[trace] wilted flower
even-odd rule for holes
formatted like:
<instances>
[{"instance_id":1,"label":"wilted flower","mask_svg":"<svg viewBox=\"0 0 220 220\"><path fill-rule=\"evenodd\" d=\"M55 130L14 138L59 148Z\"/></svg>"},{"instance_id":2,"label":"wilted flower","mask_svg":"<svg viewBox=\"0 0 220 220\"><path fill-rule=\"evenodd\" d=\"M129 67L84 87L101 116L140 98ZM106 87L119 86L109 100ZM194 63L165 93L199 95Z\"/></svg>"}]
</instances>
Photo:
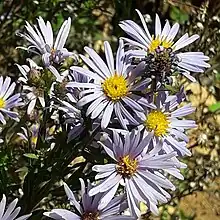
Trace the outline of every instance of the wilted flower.
<instances>
[{"instance_id":1,"label":"wilted flower","mask_svg":"<svg viewBox=\"0 0 220 220\"><path fill-rule=\"evenodd\" d=\"M64 184L64 188L67 196L70 201L70 204L75 206L76 209L78 214L76 214L72 212L65 209L53 209L53 210L49 212L45 212L44 215L50 217L54 219L77 220L130 220L134 219L134 218L127 216L121 216L120 214L127 206L124 200L124 196L118 196L116 197L112 200L111 201L108 206L102 209L98 209L99 200L103 195L102 193L95 195L97 196L91 197L87 194L91 187L89 182L88 181L88 186L86 189L84 181L80 178L81 186L81 203L77 201L77 200L73 193L67 185L68 184Z\"/></svg>"},{"instance_id":2,"label":"wilted flower","mask_svg":"<svg viewBox=\"0 0 220 220\"><path fill-rule=\"evenodd\" d=\"M186 155L190 156L191 152L186 148L186 143L188 142L188 138L185 133L184 133L186 129L195 128L196 125L194 120L190 120L180 119L182 117L190 114L194 112L195 108L188 104L178 108L179 104L186 98L182 87L179 93L175 95L171 95L166 91L158 91L158 92L153 99L155 98L155 102L152 101L152 107L154 103L155 104L154 108L145 108L145 112L136 112L140 119L141 125L139 126L141 130L144 129L145 135L153 131L154 137L157 141L162 140L172 147L176 151L181 155Z\"/></svg>"},{"instance_id":3,"label":"wilted flower","mask_svg":"<svg viewBox=\"0 0 220 220\"><path fill-rule=\"evenodd\" d=\"M131 214L135 216L140 216L139 203L143 201L153 213L158 214L158 210L157 208L158 202L166 203L171 196L163 189L175 189L175 187L162 173L163 169L176 168L180 166L179 162L175 162L172 160L177 154L174 152L167 154L159 154L162 149L162 141L159 141L156 146L150 147L149 145L153 133L149 133L144 139L139 131L133 131L125 135L124 139L121 138L117 132L113 130L113 140L107 136L105 143L101 143L107 153L115 162L110 164L100 165L95 165L92 169L97 172L96 179L105 179L89 191L89 195L92 196L98 193L105 193L103 197L100 199L99 208L105 207L111 200L115 194L120 184L124 185L127 196L128 204Z\"/></svg>"},{"instance_id":4,"label":"wilted flower","mask_svg":"<svg viewBox=\"0 0 220 220\"><path fill-rule=\"evenodd\" d=\"M42 56L42 59L45 66L46 67L55 75L58 81L60 81L60 75L53 65L53 63L57 63L58 64L68 57L73 55L73 53L68 51L64 46L68 37L71 25L71 19L65 20L60 29L56 38L55 43L54 40L53 31L50 22L48 21L45 23L41 16L38 19L38 25L39 27L34 26L34 29L27 21L25 27L27 31L27 33L23 34L24 33L19 33L20 36L25 38L32 45L27 48L23 47L19 47L19 48L24 49Z\"/></svg>"},{"instance_id":5,"label":"wilted flower","mask_svg":"<svg viewBox=\"0 0 220 220\"><path fill-rule=\"evenodd\" d=\"M29 62L30 67L26 65L22 65L16 64L22 75L23 76L18 78L19 81L23 82L23 92L24 93L26 98L27 98L28 107L27 110L27 114L30 115L35 107L37 101L38 99L40 103L43 108L45 107L44 92L44 85L41 85L44 83L41 78L42 76L40 72L43 68L38 66L33 60L29 59L26 60Z\"/></svg>"},{"instance_id":6,"label":"wilted flower","mask_svg":"<svg viewBox=\"0 0 220 220\"><path fill-rule=\"evenodd\" d=\"M25 220L29 218L32 214L30 214L24 215L18 218L16 218L18 215L21 209L20 207L15 208L18 201L18 199L13 200L9 205L7 209L6 208L6 198L4 194L0 204L0 220Z\"/></svg>"},{"instance_id":7,"label":"wilted flower","mask_svg":"<svg viewBox=\"0 0 220 220\"><path fill-rule=\"evenodd\" d=\"M22 100L20 97L20 93L13 95L12 94L14 91L16 85L14 81L11 85L11 79L10 77L6 77L4 81L3 76L1 76L0 79L0 120L3 124L7 124L3 115L4 114L13 119L19 122L18 113L10 110L13 108L16 107L23 105Z\"/></svg>"},{"instance_id":8,"label":"wilted flower","mask_svg":"<svg viewBox=\"0 0 220 220\"><path fill-rule=\"evenodd\" d=\"M202 52L187 52L181 53L177 51L192 43L200 37L196 34L189 37L187 33L182 36L178 41L174 42L174 38L175 38L178 32L179 28L179 24L175 23L171 28L168 19L163 29L161 27L161 23L158 15L156 15L155 28L155 36L150 34L143 16L138 9L136 10L141 20L143 27L142 28L134 22L130 20L122 21L119 25L127 34L133 38L133 40L126 38L122 38L129 44L137 48L128 52L131 56L147 60L146 61L146 72L148 72L149 76L153 76L162 80L166 79L166 77L171 75L173 71L177 70L193 82L196 79L190 75L190 71L195 72L204 72L205 69L211 66L204 61L209 61L209 57L205 56Z\"/></svg>"},{"instance_id":9,"label":"wilted flower","mask_svg":"<svg viewBox=\"0 0 220 220\"><path fill-rule=\"evenodd\" d=\"M131 69L132 67L126 58L124 51L124 47L122 39L120 40L118 50L116 56L116 69L114 64L114 60L111 48L107 41L104 42L106 61L107 59L107 66L103 61L97 53L91 48L85 47L85 50L89 55L91 59L88 58L82 55L80 56L83 60L93 71L76 66L72 67L72 70L78 73L89 77L95 81L93 82L85 83L71 82L67 84L67 87L76 88L74 87L83 88L88 88L80 93L83 97L78 101L78 106L84 106L89 103L90 104L87 109L86 116L91 115L90 117L93 119L100 117L102 118L101 122L101 126L103 129L107 127L111 119L114 112L121 125L126 129L127 128L126 124L125 119L134 124L138 123L128 111L133 110L141 111L144 109L136 101L142 97L132 94L132 91L138 90L138 86L134 84L136 73L133 71L131 74ZM147 84L148 80L143 83Z\"/></svg>"}]
</instances>

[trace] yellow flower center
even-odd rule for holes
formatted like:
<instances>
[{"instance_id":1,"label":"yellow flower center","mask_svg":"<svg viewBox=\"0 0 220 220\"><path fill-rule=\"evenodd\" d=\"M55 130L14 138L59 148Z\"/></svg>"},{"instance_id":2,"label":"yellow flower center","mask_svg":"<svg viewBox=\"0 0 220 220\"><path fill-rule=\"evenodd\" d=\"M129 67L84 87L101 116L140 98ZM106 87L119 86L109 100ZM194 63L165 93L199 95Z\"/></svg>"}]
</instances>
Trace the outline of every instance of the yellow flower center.
<instances>
[{"instance_id":1,"label":"yellow flower center","mask_svg":"<svg viewBox=\"0 0 220 220\"><path fill-rule=\"evenodd\" d=\"M151 131L154 131L154 133L156 136L160 136L165 135L169 126L169 122L170 123L166 115L163 113L159 111L152 111L152 112L148 114L146 119L144 123L145 127Z\"/></svg>"},{"instance_id":2,"label":"yellow flower center","mask_svg":"<svg viewBox=\"0 0 220 220\"><path fill-rule=\"evenodd\" d=\"M162 39L159 39L159 37L156 37L155 40L153 36L153 39L150 45L149 46L149 50L150 52L154 52L157 47L159 46L163 46L165 48L170 48L173 44L173 42L171 41L167 41L166 38Z\"/></svg>"},{"instance_id":3,"label":"yellow flower center","mask_svg":"<svg viewBox=\"0 0 220 220\"><path fill-rule=\"evenodd\" d=\"M115 75L112 76L108 78L102 83L102 87L105 94L108 97L113 101L117 101L122 98L122 97L127 95L128 91L126 79L123 76L115 74Z\"/></svg>"},{"instance_id":4,"label":"yellow flower center","mask_svg":"<svg viewBox=\"0 0 220 220\"><path fill-rule=\"evenodd\" d=\"M4 108L6 104L4 100L2 99L4 98L0 98L0 108Z\"/></svg>"},{"instance_id":5,"label":"yellow flower center","mask_svg":"<svg viewBox=\"0 0 220 220\"><path fill-rule=\"evenodd\" d=\"M117 168L117 172L123 176L124 177L130 177L134 175L137 169L138 163L136 159L133 159L128 155L123 157L119 160Z\"/></svg>"}]
</instances>

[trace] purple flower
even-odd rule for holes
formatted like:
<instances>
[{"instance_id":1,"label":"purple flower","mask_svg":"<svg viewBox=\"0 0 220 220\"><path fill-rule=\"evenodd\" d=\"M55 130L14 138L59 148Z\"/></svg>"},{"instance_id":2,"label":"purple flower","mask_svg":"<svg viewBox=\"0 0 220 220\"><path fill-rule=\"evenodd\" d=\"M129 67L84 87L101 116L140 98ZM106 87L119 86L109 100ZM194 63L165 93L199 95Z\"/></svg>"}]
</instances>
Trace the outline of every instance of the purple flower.
<instances>
[{"instance_id":1,"label":"purple flower","mask_svg":"<svg viewBox=\"0 0 220 220\"><path fill-rule=\"evenodd\" d=\"M79 67L75 66L71 68L80 75L81 74L89 77L95 81L86 83L71 82L67 84L67 88L85 88L87 89L81 92L82 97L78 102L78 106L82 107L89 103L86 113L86 117L90 115L91 119L101 118L101 126L103 129L107 127L114 114L123 128L127 129L127 123L138 124L129 111L135 110L140 112L144 109L136 102L141 98L132 92L139 90L138 84L134 84L136 76L139 67L137 67L136 71L131 71L133 67L127 59L125 55L123 41L120 40L116 56L116 67L114 64L113 54L110 46L107 41L104 42L106 61L107 59L107 65L93 49L85 47L85 50L89 55L91 59L81 55L82 60L92 69L92 71ZM145 85L149 83L149 79L142 81Z\"/></svg>"},{"instance_id":2,"label":"purple flower","mask_svg":"<svg viewBox=\"0 0 220 220\"><path fill-rule=\"evenodd\" d=\"M42 59L45 66L46 67L55 75L58 81L62 80L61 79L60 75L53 65L53 63L57 63L58 64L60 63L68 57L74 55L73 53L68 51L64 46L68 37L71 25L71 19L65 20L60 29L56 38L55 43L54 40L53 31L50 22L48 21L45 23L41 16L38 19L38 27L34 25L34 29L27 21L25 27L27 31L27 33L23 34L24 33L19 33L20 36L25 38L32 45L27 48L23 47L17 47L23 49L24 49L42 56Z\"/></svg>"},{"instance_id":3,"label":"purple flower","mask_svg":"<svg viewBox=\"0 0 220 220\"><path fill-rule=\"evenodd\" d=\"M153 133L149 133L144 139L139 131L134 130L130 133L126 133L123 140L117 132L113 130L113 139L107 137L105 143L101 143L107 153L114 161L114 163L102 165L95 165L92 169L97 172L96 179L102 179L102 181L88 192L92 196L99 193L104 193L104 196L100 199L99 208L105 207L111 200L115 194L120 184L124 186L127 196L128 204L130 211L133 216L140 216L139 203L141 202L145 203L154 214L158 214L158 210L157 208L158 202L166 203L171 196L163 189L170 189L174 191L175 187L163 174L164 169L175 169L180 166L179 162L175 162L171 159L178 155L174 152L168 154L160 153L162 149L162 141L159 141L156 146L149 145Z\"/></svg>"},{"instance_id":4,"label":"purple flower","mask_svg":"<svg viewBox=\"0 0 220 220\"><path fill-rule=\"evenodd\" d=\"M147 55L151 54L154 58L149 60L151 66L153 64L154 69L159 71L163 71L167 74L172 69L177 66L177 70L193 82L196 79L190 75L190 71L195 72L204 72L205 68L209 68L211 66L204 61L209 61L209 57L204 55L202 52L183 52L185 53L176 52L192 43L199 38L199 35L193 35L189 37L187 33L182 36L178 41L174 42L174 38L175 38L178 32L179 28L179 24L175 23L171 28L169 21L167 20L165 25L163 29L162 29L160 20L158 15L156 15L155 24L155 34L153 35L150 34L143 16L137 8L136 10L141 20L143 27L141 27L131 20L127 20L120 22L119 26L130 36L134 39L122 38L130 45L135 48L128 52L131 56L141 58L148 59ZM163 62L160 61L163 60Z\"/></svg>"},{"instance_id":5,"label":"purple flower","mask_svg":"<svg viewBox=\"0 0 220 220\"><path fill-rule=\"evenodd\" d=\"M3 115L4 114L13 119L19 122L18 113L10 110L15 107L17 107L23 105L22 100L20 97L20 93L13 95L11 94L14 92L16 84L14 83L16 82L11 83L11 78L6 76L5 81L1 75L0 80L0 120L3 124L7 124Z\"/></svg>"},{"instance_id":6,"label":"purple flower","mask_svg":"<svg viewBox=\"0 0 220 220\"><path fill-rule=\"evenodd\" d=\"M108 206L104 207L106 208L98 209L98 207L99 201L103 194L102 193L98 194L95 196L91 197L88 195L88 191L89 191L91 187L89 182L88 181L88 186L86 189L84 181L80 178L81 186L81 203L77 201L77 200L73 193L67 185L68 184L64 184L64 188L71 205L74 205L78 214L76 214L72 212L65 209L54 209L49 212L45 212L44 215L50 217L54 219L77 220L129 220L133 220L135 219L129 216L123 216L119 214L127 207L127 205L123 195L115 197L116 198L112 199Z\"/></svg>"},{"instance_id":7,"label":"purple flower","mask_svg":"<svg viewBox=\"0 0 220 220\"><path fill-rule=\"evenodd\" d=\"M185 129L196 128L195 120L191 120L181 119L183 116L187 116L195 111L195 108L188 104L178 108L180 104L185 98L183 87L178 94L174 95L169 95L167 91L159 91L155 96L155 103L152 96L152 102L147 103L147 105L152 104L153 108L145 108L145 112L137 112L137 114L140 119L140 127L139 125L140 130L144 130L146 136L149 133L153 132L154 134L153 138L157 141L161 140L166 143L163 146L167 153L174 150L181 156L186 155L190 156L191 152L187 149L186 144L189 140L185 133Z\"/></svg>"},{"instance_id":8,"label":"purple flower","mask_svg":"<svg viewBox=\"0 0 220 220\"><path fill-rule=\"evenodd\" d=\"M6 210L6 198L4 194L3 197L0 203L0 220L25 220L29 218L32 214L30 214L24 215L18 218L16 218L18 215L21 209L20 207L15 208L18 201L18 199L13 200L8 206Z\"/></svg>"}]
</instances>

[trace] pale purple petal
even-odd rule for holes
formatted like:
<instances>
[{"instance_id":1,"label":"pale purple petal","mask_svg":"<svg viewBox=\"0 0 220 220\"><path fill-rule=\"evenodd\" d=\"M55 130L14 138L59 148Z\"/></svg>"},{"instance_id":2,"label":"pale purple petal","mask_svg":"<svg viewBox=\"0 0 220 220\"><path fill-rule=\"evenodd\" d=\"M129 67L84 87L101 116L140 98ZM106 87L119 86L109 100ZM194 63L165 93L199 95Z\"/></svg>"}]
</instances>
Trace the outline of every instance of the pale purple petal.
<instances>
[{"instance_id":1,"label":"pale purple petal","mask_svg":"<svg viewBox=\"0 0 220 220\"><path fill-rule=\"evenodd\" d=\"M98 209L101 210L105 208L107 206L114 196L119 186L119 182L115 185L108 191L104 194L99 203Z\"/></svg>"},{"instance_id":2,"label":"pale purple petal","mask_svg":"<svg viewBox=\"0 0 220 220\"><path fill-rule=\"evenodd\" d=\"M98 107L93 111L91 115L91 119L94 119L100 115L106 107L108 105L109 101L105 100L98 105L100 106L96 106Z\"/></svg>"},{"instance_id":3,"label":"pale purple petal","mask_svg":"<svg viewBox=\"0 0 220 220\"><path fill-rule=\"evenodd\" d=\"M105 41L104 44L105 51L105 55L109 70L112 75L114 75L115 71L114 64L114 60L112 50L110 45L108 41Z\"/></svg>"},{"instance_id":4,"label":"pale purple petal","mask_svg":"<svg viewBox=\"0 0 220 220\"><path fill-rule=\"evenodd\" d=\"M66 183L62 184L64 185L64 189L66 194L72 205L76 206L75 207L78 211L78 212L82 214L83 211L79 203L77 202L75 197L73 193Z\"/></svg>"},{"instance_id":5,"label":"pale purple petal","mask_svg":"<svg viewBox=\"0 0 220 220\"><path fill-rule=\"evenodd\" d=\"M148 39L149 44L150 42L152 39L152 38L147 27L145 20L143 16L139 10L137 9L135 9L139 16L141 20L143 26L146 33L146 35L147 39L146 40Z\"/></svg>"},{"instance_id":6,"label":"pale purple petal","mask_svg":"<svg viewBox=\"0 0 220 220\"><path fill-rule=\"evenodd\" d=\"M100 78L101 79L105 80L106 76L103 74L102 70L99 69L99 67L97 67L95 63L90 59L85 56L81 55L80 54L81 59L92 69L93 69L93 71L97 73ZM96 78L92 77L93 78L95 79Z\"/></svg>"},{"instance_id":7,"label":"pale purple petal","mask_svg":"<svg viewBox=\"0 0 220 220\"><path fill-rule=\"evenodd\" d=\"M174 49L174 51L176 51L192 43L199 38L199 35L196 34L190 37L187 36L189 35L184 35L188 37L187 38L183 40L180 41L182 42L178 42L178 41L173 45Z\"/></svg>"},{"instance_id":8,"label":"pale purple petal","mask_svg":"<svg viewBox=\"0 0 220 220\"><path fill-rule=\"evenodd\" d=\"M156 14L155 23L155 38L162 36L161 35L161 24L160 19L158 15L159 14Z\"/></svg>"},{"instance_id":9,"label":"pale purple petal","mask_svg":"<svg viewBox=\"0 0 220 220\"><path fill-rule=\"evenodd\" d=\"M122 99L130 108L135 110L138 111L142 112L143 110L143 109L139 104L129 97L125 96L126 97L122 97Z\"/></svg>"},{"instance_id":10,"label":"pale purple petal","mask_svg":"<svg viewBox=\"0 0 220 220\"><path fill-rule=\"evenodd\" d=\"M35 99L31 100L28 106L27 113L29 115L30 115L34 108L36 103L36 97Z\"/></svg>"},{"instance_id":11,"label":"pale purple petal","mask_svg":"<svg viewBox=\"0 0 220 220\"><path fill-rule=\"evenodd\" d=\"M166 39L170 31L170 27L171 28L168 20L166 20L166 22L161 34L161 38L164 39Z\"/></svg>"},{"instance_id":12,"label":"pale purple petal","mask_svg":"<svg viewBox=\"0 0 220 220\"><path fill-rule=\"evenodd\" d=\"M92 49L88 47L85 47L84 50L88 53L90 57L99 68L105 76L106 78L107 76L107 78L111 76L111 74L107 66L98 54Z\"/></svg>"},{"instance_id":13,"label":"pale purple petal","mask_svg":"<svg viewBox=\"0 0 220 220\"><path fill-rule=\"evenodd\" d=\"M67 38L68 37L71 25L71 19L69 16L68 20L64 21L64 22L61 27L59 31L54 45L54 49L59 50L63 48L66 42Z\"/></svg>"},{"instance_id":14,"label":"pale purple petal","mask_svg":"<svg viewBox=\"0 0 220 220\"><path fill-rule=\"evenodd\" d=\"M57 220L63 219L68 220L79 220L82 218L72 212L64 209L54 209L49 212L44 212L44 215Z\"/></svg>"},{"instance_id":15,"label":"pale purple petal","mask_svg":"<svg viewBox=\"0 0 220 220\"><path fill-rule=\"evenodd\" d=\"M98 185L97 185L94 187L89 191L89 195L92 196L100 192L104 192L107 191L120 182L120 181L122 177L115 172L112 174L102 182Z\"/></svg>"},{"instance_id":16,"label":"pale purple petal","mask_svg":"<svg viewBox=\"0 0 220 220\"><path fill-rule=\"evenodd\" d=\"M114 103L113 102L109 102L109 103L106 107L104 113L102 117L101 124L102 129L105 129L108 125L110 121L114 107Z\"/></svg>"},{"instance_id":17,"label":"pale purple petal","mask_svg":"<svg viewBox=\"0 0 220 220\"><path fill-rule=\"evenodd\" d=\"M102 78L97 74L96 74L93 72L89 70L83 68L81 67L74 66L70 67L70 69L77 72L78 73L97 80L102 80Z\"/></svg>"}]
</instances>

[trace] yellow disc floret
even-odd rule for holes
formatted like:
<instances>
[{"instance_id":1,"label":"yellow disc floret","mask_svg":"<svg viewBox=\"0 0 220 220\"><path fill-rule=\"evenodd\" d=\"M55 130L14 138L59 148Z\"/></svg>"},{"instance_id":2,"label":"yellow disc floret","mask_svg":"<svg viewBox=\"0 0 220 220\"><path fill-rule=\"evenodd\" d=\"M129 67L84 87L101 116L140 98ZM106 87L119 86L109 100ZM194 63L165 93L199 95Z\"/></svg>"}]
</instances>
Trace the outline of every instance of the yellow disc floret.
<instances>
[{"instance_id":1,"label":"yellow disc floret","mask_svg":"<svg viewBox=\"0 0 220 220\"><path fill-rule=\"evenodd\" d=\"M3 98L0 98L0 108L4 108L6 104Z\"/></svg>"},{"instance_id":2,"label":"yellow disc floret","mask_svg":"<svg viewBox=\"0 0 220 220\"><path fill-rule=\"evenodd\" d=\"M150 52L154 52L157 47L161 45L161 41L158 37L154 39L153 39L149 46L149 50Z\"/></svg>"},{"instance_id":3,"label":"yellow disc floret","mask_svg":"<svg viewBox=\"0 0 220 220\"><path fill-rule=\"evenodd\" d=\"M170 48L173 44L173 42L172 41L162 40L161 45L162 46L165 48Z\"/></svg>"},{"instance_id":4,"label":"yellow disc floret","mask_svg":"<svg viewBox=\"0 0 220 220\"><path fill-rule=\"evenodd\" d=\"M123 176L124 177L130 177L134 175L137 169L138 164L137 160L132 158L128 155L123 157L119 160L117 167L117 172Z\"/></svg>"},{"instance_id":5,"label":"yellow disc floret","mask_svg":"<svg viewBox=\"0 0 220 220\"><path fill-rule=\"evenodd\" d=\"M126 79L123 76L115 74L115 75L112 76L108 78L102 83L102 87L105 94L105 95L113 101L117 101L122 98L122 97L127 95L128 91Z\"/></svg>"},{"instance_id":6,"label":"yellow disc floret","mask_svg":"<svg viewBox=\"0 0 220 220\"><path fill-rule=\"evenodd\" d=\"M144 123L145 126L148 130L153 131L156 136L161 136L166 134L167 132L168 126L169 128L169 123L170 123L166 115L160 111L153 111L148 114L146 119Z\"/></svg>"},{"instance_id":7,"label":"yellow disc floret","mask_svg":"<svg viewBox=\"0 0 220 220\"><path fill-rule=\"evenodd\" d=\"M172 41L168 41L166 38L162 39L161 39L158 37L157 36L154 40L154 36L153 39L149 46L149 52L154 52L157 47L159 46L163 46L165 48L170 48L173 44L173 42Z\"/></svg>"}]
</instances>

